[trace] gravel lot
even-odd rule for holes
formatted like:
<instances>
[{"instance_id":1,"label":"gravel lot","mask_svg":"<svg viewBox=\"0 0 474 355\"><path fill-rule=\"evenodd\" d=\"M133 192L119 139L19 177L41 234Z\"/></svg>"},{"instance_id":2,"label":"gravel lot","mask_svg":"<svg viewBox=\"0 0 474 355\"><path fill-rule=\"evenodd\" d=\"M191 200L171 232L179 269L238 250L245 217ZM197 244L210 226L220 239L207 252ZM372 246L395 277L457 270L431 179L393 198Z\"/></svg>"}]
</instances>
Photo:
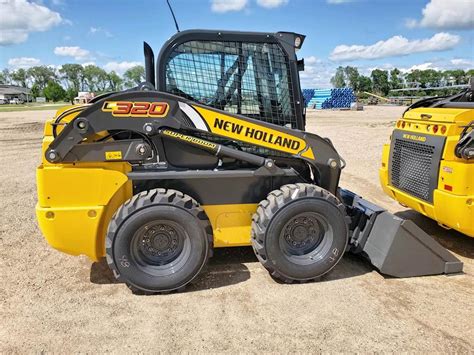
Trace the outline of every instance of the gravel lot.
<instances>
[{"instance_id":1,"label":"gravel lot","mask_svg":"<svg viewBox=\"0 0 474 355\"><path fill-rule=\"evenodd\" d=\"M124 352L128 351L207 352L364 352L383 351L412 352L427 351L468 353L474 351L474 239L440 228L432 221L412 211L406 211L383 194L379 186L378 173L382 144L388 140L393 123L404 110L399 107L368 107L362 112L334 111L313 111L308 114L308 130L330 137L348 164L343 174L342 185L414 221L465 262L464 275L401 279L384 278L363 261L348 255L321 282L293 285L276 283L256 260L250 248L218 250L206 271L186 292L159 296L134 296L125 285L116 284L105 263L93 263L84 257L72 257L49 248L35 223L34 208L36 201L35 168L39 161L43 121L55 113L50 111L0 113L0 201L0 266L2 282L0 297L1 303L0 352Z\"/></svg>"}]
</instances>

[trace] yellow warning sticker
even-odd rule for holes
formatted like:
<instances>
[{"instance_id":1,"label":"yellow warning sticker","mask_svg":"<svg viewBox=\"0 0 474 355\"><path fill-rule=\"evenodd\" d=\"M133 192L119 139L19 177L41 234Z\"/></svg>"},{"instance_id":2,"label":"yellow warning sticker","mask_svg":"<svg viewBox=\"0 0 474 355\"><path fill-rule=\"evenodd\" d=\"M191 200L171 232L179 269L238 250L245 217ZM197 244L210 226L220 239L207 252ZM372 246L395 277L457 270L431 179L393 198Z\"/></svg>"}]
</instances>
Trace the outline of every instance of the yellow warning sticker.
<instances>
[{"instance_id":1,"label":"yellow warning sticker","mask_svg":"<svg viewBox=\"0 0 474 355\"><path fill-rule=\"evenodd\" d=\"M121 160L122 158L122 152L120 151L108 151L110 152L105 152L105 159L108 160Z\"/></svg>"}]
</instances>

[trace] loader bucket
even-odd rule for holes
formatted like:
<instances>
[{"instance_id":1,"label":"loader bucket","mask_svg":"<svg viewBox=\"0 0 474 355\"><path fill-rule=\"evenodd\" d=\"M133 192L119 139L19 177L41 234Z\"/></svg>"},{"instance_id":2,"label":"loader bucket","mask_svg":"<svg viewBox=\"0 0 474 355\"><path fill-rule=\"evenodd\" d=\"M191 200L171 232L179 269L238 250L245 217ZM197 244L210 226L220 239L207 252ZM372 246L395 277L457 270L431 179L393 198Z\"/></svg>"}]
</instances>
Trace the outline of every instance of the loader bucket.
<instances>
[{"instance_id":1,"label":"loader bucket","mask_svg":"<svg viewBox=\"0 0 474 355\"><path fill-rule=\"evenodd\" d=\"M463 269L463 263L426 233L413 222L396 216L374 204L349 191L340 189L341 196L352 219L351 228L350 251L363 256L383 274L395 277L407 277L442 274L460 273Z\"/></svg>"}]
</instances>

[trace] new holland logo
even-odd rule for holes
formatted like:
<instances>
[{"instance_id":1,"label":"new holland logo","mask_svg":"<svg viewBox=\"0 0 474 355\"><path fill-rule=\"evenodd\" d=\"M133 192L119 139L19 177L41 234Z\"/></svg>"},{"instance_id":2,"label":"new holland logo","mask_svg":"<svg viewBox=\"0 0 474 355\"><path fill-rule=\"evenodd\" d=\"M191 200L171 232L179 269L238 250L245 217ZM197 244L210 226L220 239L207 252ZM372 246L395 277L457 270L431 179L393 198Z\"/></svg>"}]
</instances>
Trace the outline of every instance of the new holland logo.
<instances>
[{"instance_id":1,"label":"new holland logo","mask_svg":"<svg viewBox=\"0 0 474 355\"><path fill-rule=\"evenodd\" d=\"M403 138L415 141L421 142L425 142L427 138L425 136L421 136L412 134L403 134Z\"/></svg>"},{"instance_id":2,"label":"new holland logo","mask_svg":"<svg viewBox=\"0 0 474 355\"><path fill-rule=\"evenodd\" d=\"M281 147L290 149L295 151L300 150L301 142L296 140L278 135L254 128L249 127L245 127L241 124L227 121L223 119L215 118L214 127L225 131L234 133L239 135L274 145L277 145Z\"/></svg>"}]
</instances>

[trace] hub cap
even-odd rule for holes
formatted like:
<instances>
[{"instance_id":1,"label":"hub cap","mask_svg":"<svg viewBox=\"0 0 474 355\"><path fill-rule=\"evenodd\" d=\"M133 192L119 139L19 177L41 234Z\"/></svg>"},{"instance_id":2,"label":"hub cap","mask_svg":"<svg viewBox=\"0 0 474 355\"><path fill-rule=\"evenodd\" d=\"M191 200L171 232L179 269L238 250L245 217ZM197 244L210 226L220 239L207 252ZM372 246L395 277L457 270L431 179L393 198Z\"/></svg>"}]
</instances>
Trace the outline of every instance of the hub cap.
<instances>
[{"instance_id":1,"label":"hub cap","mask_svg":"<svg viewBox=\"0 0 474 355\"><path fill-rule=\"evenodd\" d=\"M187 234L183 227L172 221L157 221L148 223L136 232L133 239L133 253L135 257L141 264L148 265L155 265L157 266L169 264L179 257L183 250Z\"/></svg>"},{"instance_id":2,"label":"hub cap","mask_svg":"<svg viewBox=\"0 0 474 355\"><path fill-rule=\"evenodd\" d=\"M327 223L325 218L319 214L314 212L306 212L294 216L285 224L281 231L280 238L280 247L286 258L295 263L300 264L308 264L318 260L322 254L324 254L332 241L332 229Z\"/></svg>"}]
</instances>

